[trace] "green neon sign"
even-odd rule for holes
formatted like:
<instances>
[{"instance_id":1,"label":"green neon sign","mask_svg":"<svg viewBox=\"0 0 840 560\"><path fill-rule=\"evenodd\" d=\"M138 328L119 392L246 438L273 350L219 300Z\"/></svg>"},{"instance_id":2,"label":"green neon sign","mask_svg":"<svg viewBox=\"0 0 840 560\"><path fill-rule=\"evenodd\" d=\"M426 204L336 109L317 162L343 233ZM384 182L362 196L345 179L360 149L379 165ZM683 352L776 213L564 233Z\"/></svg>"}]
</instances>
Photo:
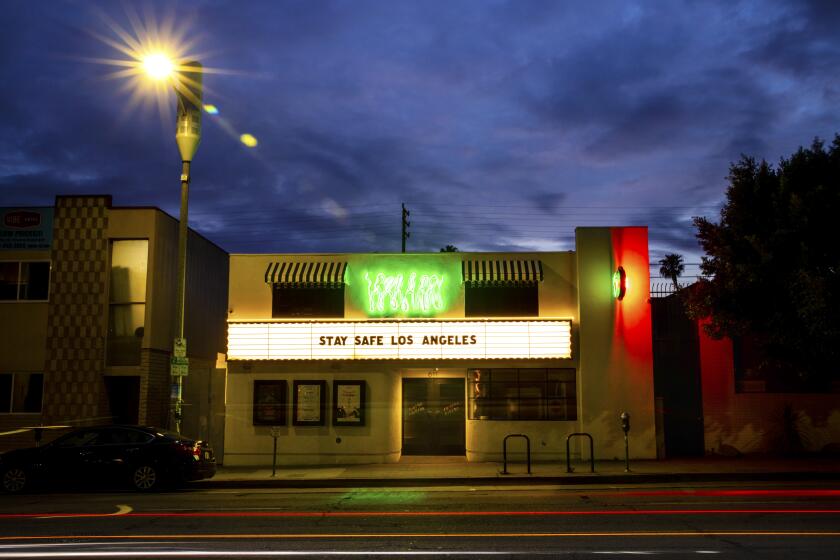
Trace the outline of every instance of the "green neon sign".
<instances>
[{"instance_id":1,"label":"green neon sign","mask_svg":"<svg viewBox=\"0 0 840 560\"><path fill-rule=\"evenodd\" d=\"M460 270L460 261L423 255L415 257L379 257L367 263L354 263L348 266L347 283L353 303L369 317L428 317L435 316L448 310L459 293L461 285Z\"/></svg>"},{"instance_id":2,"label":"green neon sign","mask_svg":"<svg viewBox=\"0 0 840 560\"><path fill-rule=\"evenodd\" d=\"M407 278L402 274L387 275L381 272L372 277L368 271L364 273L368 289L368 310L370 315L379 315L389 312L400 312L404 314L415 313L426 314L444 311L442 292L444 278L435 274L419 274L411 270Z\"/></svg>"}]
</instances>

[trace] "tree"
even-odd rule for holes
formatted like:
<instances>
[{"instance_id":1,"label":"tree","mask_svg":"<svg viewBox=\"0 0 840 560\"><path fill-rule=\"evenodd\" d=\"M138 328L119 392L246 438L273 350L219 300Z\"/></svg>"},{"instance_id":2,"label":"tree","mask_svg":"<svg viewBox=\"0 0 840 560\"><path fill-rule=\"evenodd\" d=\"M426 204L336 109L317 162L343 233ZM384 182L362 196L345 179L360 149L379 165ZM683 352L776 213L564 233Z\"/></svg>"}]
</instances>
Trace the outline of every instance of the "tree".
<instances>
[{"instance_id":1,"label":"tree","mask_svg":"<svg viewBox=\"0 0 840 560\"><path fill-rule=\"evenodd\" d=\"M685 268L683 262L683 258L680 254L666 254L659 262L660 266L660 275L664 278L670 278L674 285L675 290L678 291L680 288L678 281L679 276L684 272Z\"/></svg>"},{"instance_id":2,"label":"tree","mask_svg":"<svg viewBox=\"0 0 840 560\"><path fill-rule=\"evenodd\" d=\"M694 218L699 241L706 254L700 267L707 279L699 281L688 297L688 311L693 318L709 318L705 328L715 338L749 335L764 357L760 367L815 387L840 379L840 247L837 233L840 214L840 136L836 136L829 149L817 138L809 149L801 148L775 167L746 156L731 166L725 204L717 224L704 218Z\"/></svg>"},{"instance_id":3,"label":"tree","mask_svg":"<svg viewBox=\"0 0 840 560\"><path fill-rule=\"evenodd\" d=\"M460 252L460 251L456 246L452 245L447 245L439 250L441 251L439 252Z\"/></svg>"}]
</instances>

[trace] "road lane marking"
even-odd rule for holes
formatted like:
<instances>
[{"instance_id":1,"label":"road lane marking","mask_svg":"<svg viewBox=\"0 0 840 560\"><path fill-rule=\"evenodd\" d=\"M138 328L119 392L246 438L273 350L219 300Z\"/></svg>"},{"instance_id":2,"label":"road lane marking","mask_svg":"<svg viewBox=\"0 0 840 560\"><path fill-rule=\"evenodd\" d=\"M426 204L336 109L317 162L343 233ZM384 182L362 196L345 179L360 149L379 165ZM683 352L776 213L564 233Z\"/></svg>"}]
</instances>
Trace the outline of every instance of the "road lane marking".
<instances>
[{"instance_id":1,"label":"road lane marking","mask_svg":"<svg viewBox=\"0 0 840 560\"><path fill-rule=\"evenodd\" d=\"M470 551L453 550L449 551L440 550L430 551L370 551L366 550L348 551L321 550L305 551L280 550L266 551L222 551L199 549L164 551L83 551L0 553L0 558L27 558L128 557L271 557L327 556L398 557L428 556L441 557L496 556L503 555L507 557L525 556L529 557L540 556L558 557L564 555L660 555L664 552L652 550L626 551ZM694 554L719 554L719 551L695 551ZM693 551L680 551L689 554Z\"/></svg>"}]
</instances>

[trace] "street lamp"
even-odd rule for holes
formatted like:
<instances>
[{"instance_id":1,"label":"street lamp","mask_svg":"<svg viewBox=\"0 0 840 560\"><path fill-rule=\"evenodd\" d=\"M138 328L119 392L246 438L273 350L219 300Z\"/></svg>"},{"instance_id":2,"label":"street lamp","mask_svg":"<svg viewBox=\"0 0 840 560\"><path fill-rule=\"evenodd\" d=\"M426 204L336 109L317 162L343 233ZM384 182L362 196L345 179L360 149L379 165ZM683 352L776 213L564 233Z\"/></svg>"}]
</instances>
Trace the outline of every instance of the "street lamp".
<instances>
[{"instance_id":1,"label":"street lamp","mask_svg":"<svg viewBox=\"0 0 840 560\"><path fill-rule=\"evenodd\" d=\"M144 59L143 66L148 75L155 79L162 80L171 78L177 97L176 139L182 162L179 231L177 294L178 331L173 343L173 353L170 365L170 372L174 382L171 397L174 407L174 419L176 431L180 434L183 400L183 379L188 373L188 361L184 334L186 277L186 265L188 226L188 203L191 162L197 150L201 136L202 65L196 61L190 61L176 67L170 59L161 53L156 53Z\"/></svg>"}]
</instances>

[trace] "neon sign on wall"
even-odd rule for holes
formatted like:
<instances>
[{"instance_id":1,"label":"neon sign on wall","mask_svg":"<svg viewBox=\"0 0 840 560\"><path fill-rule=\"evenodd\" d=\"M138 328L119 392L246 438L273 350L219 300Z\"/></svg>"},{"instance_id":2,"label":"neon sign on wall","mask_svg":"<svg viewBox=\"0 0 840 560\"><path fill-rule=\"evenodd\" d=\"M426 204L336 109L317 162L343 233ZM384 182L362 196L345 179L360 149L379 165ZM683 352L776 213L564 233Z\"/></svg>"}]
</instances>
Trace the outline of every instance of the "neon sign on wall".
<instances>
[{"instance_id":1,"label":"neon sign on wall","mask_svg":"<svg viewBox=\"0 0 840 560\"><path fill-rule=\"evenodd\" d=\"M459 296L461 288L460 260L448 256L414 255L376 255L363 260L357 260L348 265L345 281L353 306L369 317L385 318L392 317L433 317L447 312Z\"/></svg>"},{"instance_id":2,"label":"neon sign on wall","mask_svg":"<svg viewBox=\"0 0 840 560\"><path fill-rule=\"evenodd\" d=\"M367 283L368 295L368 310L370 315L386 315L396 313L407 314L420 314L424 315L445 310L442 292L444 277L433 274L419 274L412 270L407 277L403 274L387 275L381 272L373 276L366 271L364 277Z\"/></svg>"}]
</instances>

